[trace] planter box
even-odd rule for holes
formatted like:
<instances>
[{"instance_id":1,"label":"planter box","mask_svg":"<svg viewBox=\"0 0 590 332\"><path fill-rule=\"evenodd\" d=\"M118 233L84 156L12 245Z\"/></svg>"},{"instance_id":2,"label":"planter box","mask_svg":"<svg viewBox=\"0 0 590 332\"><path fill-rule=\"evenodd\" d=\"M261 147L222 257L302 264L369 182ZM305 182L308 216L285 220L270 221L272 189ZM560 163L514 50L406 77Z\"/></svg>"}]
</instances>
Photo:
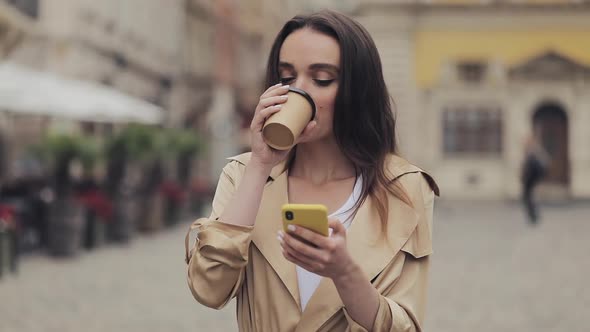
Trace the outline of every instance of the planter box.
<instances>
[{"instance_id":1,"label":"planter box","mask_svg":"<svg viewBox=\"0 0 590 332\"><path fill-rule=\"evenodd\" d=\"M0 278L4 275L8 273L9 271L16 272L17 263L16 261L17 257L15 241L16 237L13 231L8 229L0 229Z\"/></svg>"},{"instance_id":2,"label":"planter box","mask_svg":"<svg viewBox=\"0 0 590 332\"><path fill-rule=\"evenodd\" d=\"M139 229L146 232L153 232L161 229L164 224L164 203L162 195L156 193L148 196L145 199L143 214L140 220Z\"/></svg>"},{"instance_id":3,"label":"planter box","mask_svg":"<svg viewBox=\"0 0 590 332\"><path fill-rule=\"evenodd\" d=\"M90 210L86 210L86 219L83 236L84 236L84 247L89 250L99 247L104 244L106 236L106 232L107 228L103 220Z\"/></svg>"},{"instance_id":4,"label":"planter box","mask_svg":"<svg viewBox=\"0 0 590 332\"><path fill-rule=\"evenodd\" d=\"M136 226L139 222L141 214L141 209L140 202L135 195L126 195L120 194L113 200L114 206L114 211L113 220L106 225L108 238L116 242L125 243L129 242L132 238L135 232Z\"/></svg>"},{"instance_id":5,"label":"planter box","mask_svg":"<svg viewBox=\"0 0 590 332\"><path fill-rule=\"evenodd\" d=\"M56 256L72 256L76 254L80 248L82 231L85 219L84 216L85 209L72 199L57 200L51 207L48 226L49 246L50 253Z\"/></svg>"}]
</instances>

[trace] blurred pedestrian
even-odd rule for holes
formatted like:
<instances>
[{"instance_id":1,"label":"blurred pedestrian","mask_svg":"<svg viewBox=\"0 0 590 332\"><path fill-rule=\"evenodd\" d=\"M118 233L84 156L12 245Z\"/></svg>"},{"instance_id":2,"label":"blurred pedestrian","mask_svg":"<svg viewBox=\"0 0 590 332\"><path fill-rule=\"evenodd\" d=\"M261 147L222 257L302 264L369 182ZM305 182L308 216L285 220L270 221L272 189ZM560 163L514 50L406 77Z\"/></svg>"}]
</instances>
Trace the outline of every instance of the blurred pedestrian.
<instances>
[{"instance_id":1,"label":"blurred pedestrian","mask_svg":"<svg viewBox=\"0 0 590 332\"><path fill-rule=\"evenodd\" d=\"M522 200L530 223L535 224L538 222L539 214L537 206L534 199L534 190L538 183L540 183L546 173L549 166L550 159L548 154L540 142L540 131L536 129L536 133L531 135L526 139L524 153L525 157L523 162L521 175L522 189Z\"/></svg>"}]
</instances>

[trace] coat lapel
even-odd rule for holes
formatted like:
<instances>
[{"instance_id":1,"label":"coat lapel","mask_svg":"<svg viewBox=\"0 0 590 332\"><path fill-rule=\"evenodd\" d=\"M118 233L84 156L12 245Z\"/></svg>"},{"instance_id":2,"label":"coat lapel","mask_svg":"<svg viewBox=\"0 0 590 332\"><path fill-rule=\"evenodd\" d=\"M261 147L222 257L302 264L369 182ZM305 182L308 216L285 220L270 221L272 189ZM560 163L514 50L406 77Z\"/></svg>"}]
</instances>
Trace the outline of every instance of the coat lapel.
<instances>
[{"instance_id":1,"label":"coat lapel","mask_svg":"<svg viewBox=\"0 0 590 332\"><path fill-rule=\"evenodd\" d=\"M287 260L283 257L281 247L277 239L277 231L282 230L281 207L288 202L287 179L287 173L284 169L286 164L282 164L274 168L268 183L265 188L256 221L252 236L252 240L273 269L277 274L298 306L300 308L300 300L295 265Z\"/></svg>"},{"instance_id":2,"label":"coat lapel","mask_svg":"<svg viewBox=\"0 0 590 332\"><path fill-rule=\"evenodd\" d=\"M362 269L369 280L374 280L400 250L409 238L417 225L418 215L413 208L396 199L390 199L389 208L389 221L387 235L387 242L381 235L381 227L377 211L369 197L361 207L354 218L351 226L347 232L347 248L353 259ZM331 279L323 278L318 288L308 302L296 331L306 331L317 330L344 305Z\"/></svg>"}]
</instances>

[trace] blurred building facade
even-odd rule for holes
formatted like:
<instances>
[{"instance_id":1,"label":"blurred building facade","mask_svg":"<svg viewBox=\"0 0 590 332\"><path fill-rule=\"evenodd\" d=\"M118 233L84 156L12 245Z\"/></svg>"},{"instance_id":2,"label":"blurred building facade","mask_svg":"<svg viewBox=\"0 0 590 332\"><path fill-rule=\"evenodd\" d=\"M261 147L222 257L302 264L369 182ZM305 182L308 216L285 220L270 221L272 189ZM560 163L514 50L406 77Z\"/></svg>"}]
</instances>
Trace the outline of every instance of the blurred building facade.
<instances>
[{"instance_id":1,"label":"blurred building facade","mask_svg":"<svg viewBox=\"0 0 590 332\"><path fill-rule=\"evenodd\" d=\"M116 1L62 0L58 1L40 0L27 2L36 7L37 15L32 23L34 28L8 57L12 60L40 69L79 79L100 82L134 96L168 108L173 82L180 72L184 6L181 0Z\"/></svg>"},{"instance_id":2,"label":"blurred building facade","mask_svg":"<svg viewBox=\"0 0 590 332\"><path fill-rule=\"evenodd\" d=\"M241 152L249 146L247 128L263 86L263 80L267 57L272 42L281 25L289 18L299 12L317 9L315 1L273 0L132 0L126 1L60 0L1 0L0 5L0 49L3 59L40 70L78 79L101 83L129 95L157 104L166 110L165 126L193 128L205 138L207 145L206 153L197 167L198 173L205 173L210 182L216 182L221 168L228 156ZM27 146L42 138L49 128L55 125L92 134L107 135L115 129L111 124L63 122L41 116L1 116L2 135L7 138L8 159L12 159Z\"/></svg>"},{"instance_id":3,"label":"blurred building facade","mask_svg":"<svg viewBox=\"0 0 590 332\"><path fill-rule=\"evenodd\" d=\"M434 174L448 198L518 198L520 194L520 168L524 155L524 140L534 129L540 130L543 145L551 157L551 166L540 191L545 197L590 199L590 132L586 128L590 121L590 6L586 1L406 1L362 0L356 10L356 16L369 30L377 43L383 62L386 80L397 105L399 134L402 154Z\"/></svg>"},{"instance_id":4,"label":"blurred building facade","mask_svg":"<svg viewBox=\"0 0 590 332\"><path fill-rule=\"evenodd\" d=\"M23 1L5 0L0 2L0 59L9 57L17 49L18 49L25 39L35 31L36 27L36 22L39 17L39 9L36 1ZM12 139L15 135L22 137L24 146L30 137L35 135L39 130L40 119L34 118L27 123L13 119L8 119L0 114L0 178L6 175L11 171L10 166L15 150ZM15 126L21 127L17 130ZM18 134L22 131L22 135Z\"/></svg>"},{"instance_id":5,"label":"blurred building facade","mask_svg":"<svg viewBox=\"0 0 590 332\"><path fill-rule=\"evenodd\" d=\"M166 122L170 121L169 116L176 111L173 97L174 83L181 71L181 51L183 44L184 0L114 1L62 0L58 1L44 0L7 0L0 2L0 17L12 17L6 22L17 22L14 30L18 37L3 41L4 49L2 60L11 62L41 71L47 71L56 75L103 84L133 97L142 99L160 106L167 110ZM2 134L6 141L4 163L10 164L31 144L37 143L50 130L57 128L94 135L108 135L117 124L110 123L80 122L35 115L1 114Z\"/></svg>"},{"instance_id":6,"label":"blurred building facade","mask_svg":"<svg viewBox=\"0 0 590 332\"><path fill-rule=\"evenodd\" d=\"M212 184L216 181L226 158L249 148L248 126L263 86L265 67L271 44L283 23L295 14L330 8L351 13L371 32L380 51L387 83L395 99L398 115L398 132L402 154L434 174L449 198L518 198L520 189L519 176L525 138L536 127L542 128L543 141L553 160L543 192L560 197L590 198L590 132L584 129L590 121L590 97L586 92L590 85L590 11L588 2L559 0L501 1L438 0L426 1L363 0L280 0L136 0L122 1L60 0L0 0L0 51L3 58L39 69L111 86L125 93L158 104L167 110L165 126L193 128L206 138L207 150L197 168ZM1 138L12 137L10 148L34 142L47 130L47 118L27 116L1 120ZM108 134L112 126L79 124L86 131Z\"/></svg>"},{"instance_id":7,"label":"blurred building facade","mask_svg":"<svg viewBox=\"0 0 590 332\"><path fill-rule=\"evenodd\" d=\"M23 37L25 33L29 31L31 26L31 22L37 17L38 13L35 6L28 7L20 5L16 5L13 1L0 1L0 54L3 56L9 53L20 41Z\"/></svg>"}]
</instances>

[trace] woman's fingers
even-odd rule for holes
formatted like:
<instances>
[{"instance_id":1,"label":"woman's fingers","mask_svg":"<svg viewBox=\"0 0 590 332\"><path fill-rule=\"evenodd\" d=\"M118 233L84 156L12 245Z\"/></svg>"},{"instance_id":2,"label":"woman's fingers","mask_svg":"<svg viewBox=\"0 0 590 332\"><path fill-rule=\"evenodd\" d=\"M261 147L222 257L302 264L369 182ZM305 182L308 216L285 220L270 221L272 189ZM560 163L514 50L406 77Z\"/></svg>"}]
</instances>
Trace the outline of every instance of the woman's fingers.
<instances>
[{"instance_id":1,"label":"woman's fingers","mask_svg":"<svg viewBox=\"0 0 590 332\"><path fill-rule=\"evenodd\" d=\"M346 229L339 220L335 219L331 219L330 221L329 219L329 229L330 227L333 231L332 234L333 236L340 235L346 237Z\"/></svg>"},{"instance_id":2,"label":"woman's fingers","mask_svg":"<svg viewBox=\"0 0 590 332\"><path fill-rule=\"evenodd\" d=\"M254 117L251 123L251 129L256 131L260 131L266 119L271 115L279 111L281 107L281 105L287 101L288 96L284 94L288 91L288 86L274 86L268 89L271 90L260 97L260 100L255 112Z\"/></svg>"},{"instance_id":3,"label":"woman's fingers","mask_svg":"<svg viewBox=\"0 0 590 332\"><path fill-rule=\"evenodd\" d=\"M263 93L262 96L269 96L273 94L273 90L276 94L276 91L281 89L285 90L285 91L289 89L289 85L284 85L280 83L276 84L277 85L272 86Z\"/></svg>"},{"instance_id":4,"label":"woman's fingers","mask_svg":"<svg viewBox=\"0 0 590 332\"><path fill-rule=\"evenodd\" d=\"M313 261L325 263L325 259L324 254L322 250L314 247L312 242L306 243L295 236L279 232L279 241L283 241L283 248L289 248L290 252L295 253L299 256L303 256Z\"/></svg>"},{"instance_id":5,"label":"woman's fingers","mask_svg":"<svg viewBox=\"0 0 590 332\"><path fill-rule=\"evenodd\" d=\"M288 92L289 88L289 85L276 85L270 88L261 95L259 99L259 105L261 101L272 97L284 95Z\"/></svg>"},{"instance_id":6,"label":"woman's fingers","mask_svg":"<svg viewBox=\"0 0 590 332\"><path fill-rule=\"evenodd\" d=\"M276 84L271 86L265 90L265 91L262 95L266 94L274 90L283 86L285 86L280 82Z\"/></svg>"},{"instance_id":7,"label":"woman's fingers","mask_svg":"<svg viewBox=\"0 0 590 332\"><path fill-rule=\"evenodd\" d=\"M258 105L260 109L263 109L273 105L286 103L285 102L287 101L288 97L287 95L281 95L277 96L274 96L261 99Z\"/></svg>"},{"instance_id":8,"label":"woman's fingers","mask_svg":"<svg viewBox=\"0 0 590 332\"><path fill-rule=\"evenodd\" d=\"M283 252L287 254L297 260L301 262L305 265L317 267L317 268L322 267L326 264L326 260L323 257L320 250L314 248L306 244L287 234L282 235L284 236L279 235L279 240L281 244Z\"/></svg>"},{"instance_id":9,"label":"woman's fingers","mask_svg":"<svg viewBox=\"0 0 590 332\"><path fill-rule=\"evenodd\" d=\"M261 131L264 124L264 123L269 116L281 110L282 105L278 104L280 105L276 105L270 106L262 110L256 114L255 115L252 121L251 125L251 129L255 131Z\"/></svg>"},{"instance_id":10,"label":"woman's fingers","mask_svg":"<svg viewBox=\"0 0 590 332\"><path fill-rule=\"evenodd\" d=\"M264 96L274 90L282 86L282 84L280 83L278 83L274 85L269 87L268 89L263 92L261 96Z\"/></svg>"},{"instance_id":11,"label":"woman's fingers","mask_svg":"<svg viewBox=\"0 0 590 332\"><path fill-rule=\"evenodd\" d=\"M291 252L290 252L284 248L282 250L285 258L295 264L303 268L308 271L313 272L320 269L323 266L320 266L316 263L309 260L306 260L302 259Z\"/></svg>"},{"instance_id":12,"label":"woman's fingers","mask_svg":"<svg viewBox=\"0 0 590 332\"><path fill-rule=\"evenodd\" d=\"M313 134L314 130L317 126L317 121L315 120L311 120L304 129L297 141L297 143L300 141L306 140L307 138Z\"/></svg>"},{"instance_id":13,"label":"woman's fingers","mask_svg":"<svg viewBox=\"0 0 590 332\"><path fill-rule=\"evenodd\" d=\"M292 234L304 240L309 242L317 247L324 247L327 242L329 242L329 238L306 228L301 226L289 225L288 230L288 234Z\"/></svg>"}]
</instances>

